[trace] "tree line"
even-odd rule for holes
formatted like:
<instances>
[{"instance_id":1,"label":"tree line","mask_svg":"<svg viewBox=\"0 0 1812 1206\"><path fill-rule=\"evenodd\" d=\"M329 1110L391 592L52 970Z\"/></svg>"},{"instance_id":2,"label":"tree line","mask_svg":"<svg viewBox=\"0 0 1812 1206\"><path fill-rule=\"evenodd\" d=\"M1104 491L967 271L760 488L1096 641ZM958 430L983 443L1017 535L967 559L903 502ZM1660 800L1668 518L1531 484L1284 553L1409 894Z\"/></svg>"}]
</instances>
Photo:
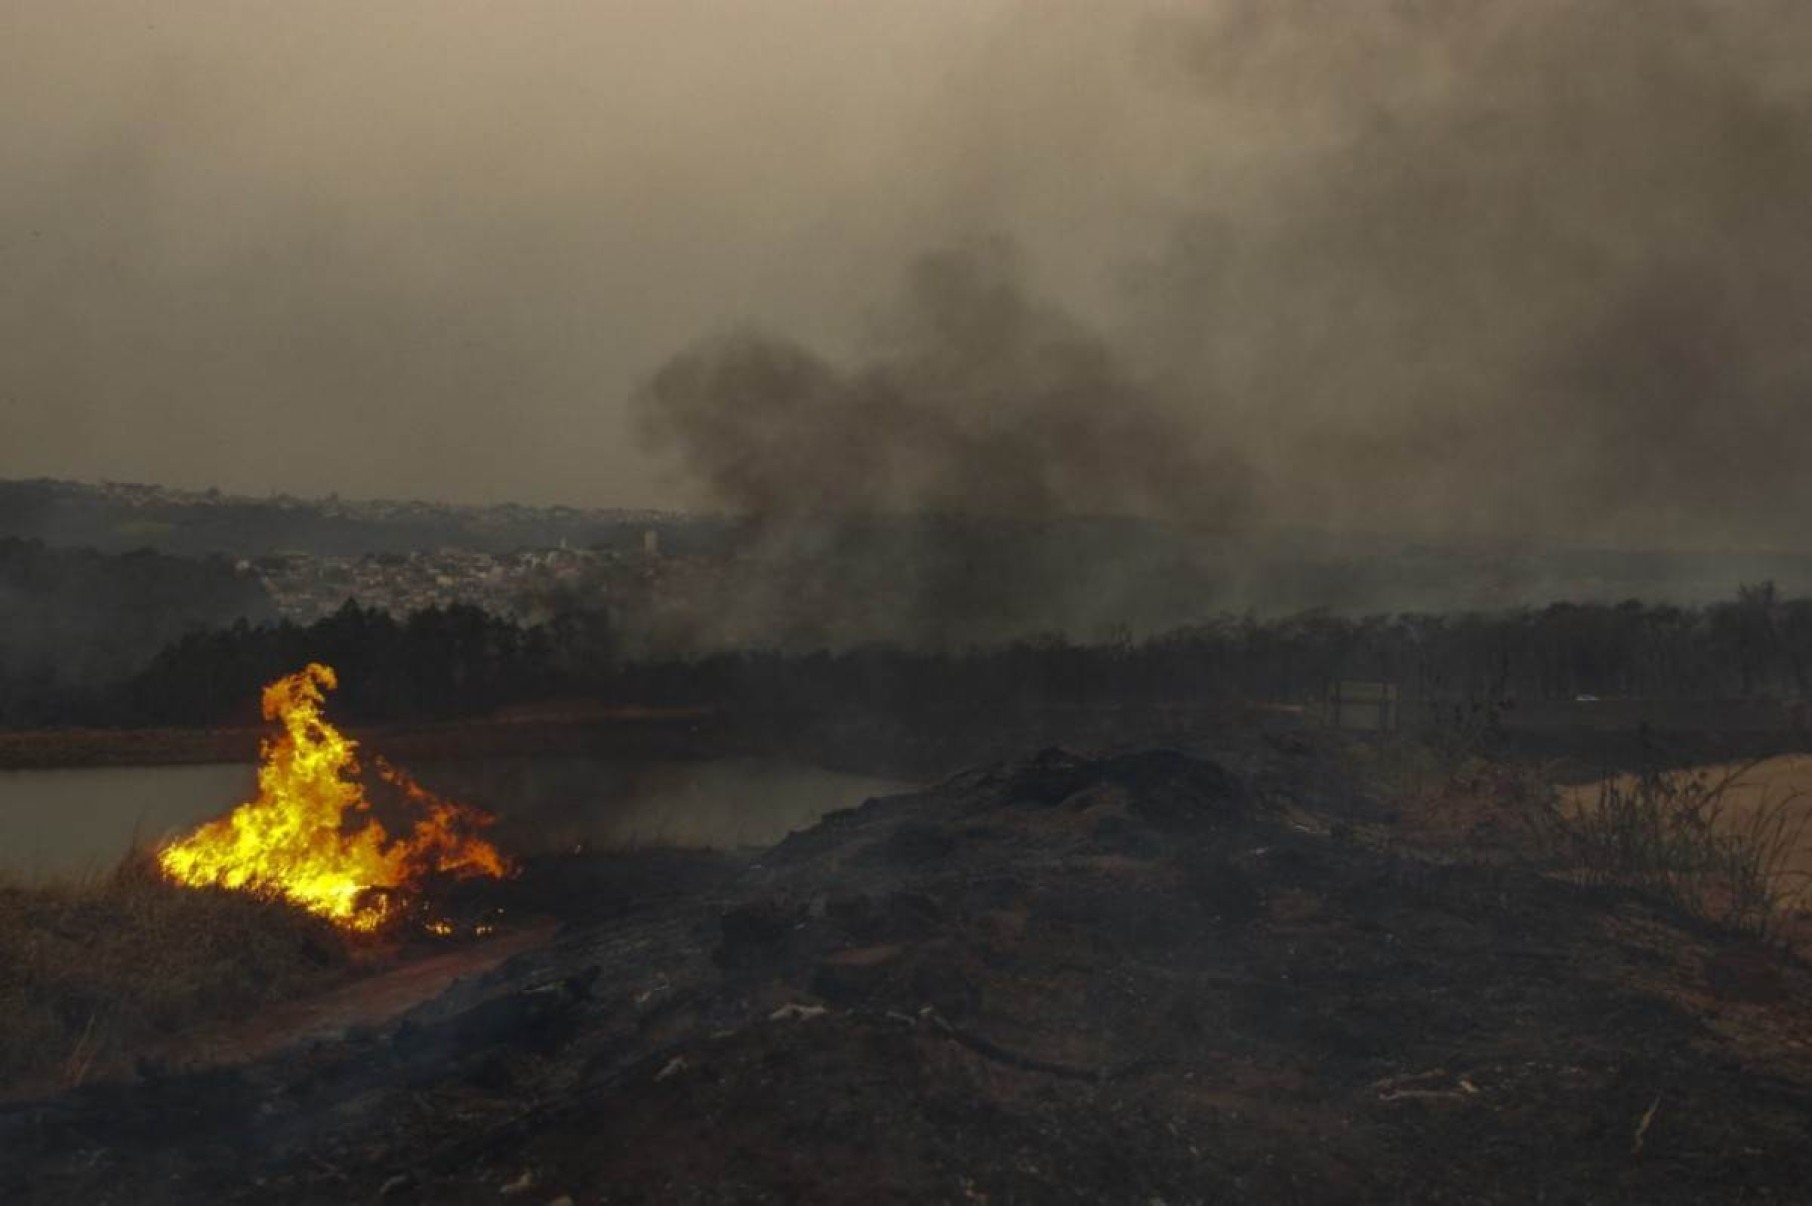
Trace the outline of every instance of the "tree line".
<instances>
[{"instance_id":1,"label":"tree line","mask_svg":"<svg viewBox=\"0 0 1812 1206\"><path fill-rule=\"evenodd\" d=\"M189 559L144 550L120 555L49 547L37 540L0 538L0 725L21 726L89 722L117 708L122 684L160 650L189 632L245 622L256 626L275 621L277 611L261 584L224 558Z\"/></svg>"},{"instance_id":2,"label":"tree line","mask_svg":"<svg viewBox=\"0 0 1812 1206\"><path fill-rule=\"evenodd\" d=\"M1153 637L1078 644L1057 635L959 652L927 652L882 645L809 653L746 649L683 657L624 658L606 614L576 611L530 627L466 606L430 609L402 619L352 603L315 624L245 621L195 628L167 644L134 672L79 691L19 691L10 663L0 665L0 722L16 728L48 724L199 725L255 721L259 686L312 660L333 663L343 680L335 707L350 719L403 721L480 715L516 703L571 697L624 705L701 706L771 715L857 708L901 714L929 710L983 713L1048 706L1203 705L1236 700L1314 701L1334 678L1394 681L1407 699L1545 701L1588 695L1696 699L1812 697L1812 599L1784 599L1765 583L1708 606L1566 603L1494 613L1405 614L1347 617L1317 611L1277 619L1228 615Z\"/></svg>"}]
</instances>

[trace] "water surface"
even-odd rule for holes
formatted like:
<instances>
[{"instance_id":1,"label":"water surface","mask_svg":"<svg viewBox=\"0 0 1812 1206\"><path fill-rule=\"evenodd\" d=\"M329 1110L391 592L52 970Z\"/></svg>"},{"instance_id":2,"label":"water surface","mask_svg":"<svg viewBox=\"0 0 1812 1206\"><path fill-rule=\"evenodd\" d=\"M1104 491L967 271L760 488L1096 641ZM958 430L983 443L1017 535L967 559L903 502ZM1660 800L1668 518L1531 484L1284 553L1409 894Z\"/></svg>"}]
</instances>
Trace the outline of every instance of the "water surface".
<instances>
[{"instance_id":1,"label":"water surface","mask_svg":"<svg viewBox=\"0 0 1812 1206\"><path fill-rule=\"evenodd\" d=\"M828 812L906 788L901 783L829 771L803 764L757 759L686 762L633 762L577 757L508 757L475 761L431 763L406 768L432 790L485 807L499 816L496 840L520 855L578 848L615 848L658 845L728 848L769 845ZM96 873L110 868L137 843L146 845L222 813L256 792L255 768L249 764L0 771L0 874L28 879Z\"/></svg>"}]
</instances>

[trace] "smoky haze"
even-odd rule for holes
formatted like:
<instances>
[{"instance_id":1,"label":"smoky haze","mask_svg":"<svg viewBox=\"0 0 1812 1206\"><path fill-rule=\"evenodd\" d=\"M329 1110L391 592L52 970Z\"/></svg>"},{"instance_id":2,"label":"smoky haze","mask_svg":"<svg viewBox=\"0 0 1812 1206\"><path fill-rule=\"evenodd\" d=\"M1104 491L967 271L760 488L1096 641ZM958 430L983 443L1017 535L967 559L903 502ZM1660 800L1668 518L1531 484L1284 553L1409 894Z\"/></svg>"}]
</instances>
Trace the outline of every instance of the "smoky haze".
<instances>
[{"instance_id":1,"label":"smoky haze","mask_svg":"<svg viewBox=\"0 0 1812 1206\"><path fill-rule=\"evenodd\" d=\"M1041 342L1000 334L1001 315L962 291L914 328L930 339L909 349L871 348L833 383L821 364L795 390L748 340L692 349L659 376L651 395L716 498L742 509L898 505L906 482L927 505L996 509L995 487L1064 515L1106 507L1213 525L1231 521L1671 546L1801 547L1812 364L1798 330L1812 309L1812 240L1801 202L1812 187L1812 126L1803 53L1812 48L1812 17L1784 3L1612 5L1546 0L1362 5L1254 2L1149 8L1119 24L1080 19L1021 29L1017 56L999 54L974 139L951 158L977 175L975 218L1018 227L1051 285L1090 316L1098 331ZM996 146L1001 113L1043 113L1067 132ZM1122 203L1054 215L1049 194L1119 188ZM917 269L905 289L917 314L941 304L923 291ZM977 372L913 372L923 364L981 366ZM1019 295L1012 313L1033 313L1050 300ZM1077 290L1092 255L1101 289ZM783 354L796 370L812 361L797 347ZM1063 71L1108 57L1113 69Z\"/></svg>"},{"instance_id":2,"label":"smoky haze","mask_svg":"<svg viewBox=\"0 0 1812 1206\"><path fill-rule=\"evenodd\" d=\"M715 496L738 511L765 520L931 513L1019 520L1106 513L1168 514L1223 529L1242 517L1246 491L1244 465L1216 453L1210 426L1194 422L1186 407L1129 377L1110 347L1066 316L1026 297L1010 251L999 245L926 256L912 267L901 296L877 317L874 358L852 369L841 368L784 339L752 332L729 336L674 359L655 376L639 399L652 440L677 444L708 477Z\"/></svg>"},{"instance_id":3,"label":"smoky haze","mask_svg":"<svg viewBox=\"0 0 1812 1206\"><path fill-rule=\"evenodd\" d=\"M953 59L998 5L939 0L899 7L788 0L780 4L422 0L397 3L25 2L0 7L0 327L0 474L159 481L240 491L641 506L673 503L635 442L623 403L635 383L696 331L757 312L816 338L836 335L836 318L900 248L919 244L918 132Z\"/></svg>"},{"instance_id":4,"label":"smoky haze","mask_svg":"<svg viewBox=\"0 0 1812 1206\"><path fill-rule=\"evenodd\" d=\"M1134 513L1223 534L1291 525L1678 547L1802 548L1812 360L1799 333L1811 309L1812 13L1784 0L1619 4L1556 0L842 5L827 2L493 6L453 0L435 5L14 5L0 19L0 162L13 186L0 206L1 472L149 478L234 489L727 507L796 528L803 517L928 511L1017 520Z\"/></svg>"},{"instance_id":5,"label":"smoky haze","mask_svg":"<svg viewBox=\"0 0 1812 1206\"><path fill-rule=\"evenodd\" d=\"M1624 543L1802 547L1812 364L1799 331L1812 311L1812 238L1799 201L1812 189L1812 126L1805 67L1812 17L1802 5L1669 2L1638 5L1485 0L1465 3L1226 5L1215 22L1175 21L1167 62L1208 111L1252 131L1251 170L1184 223L1147 278L1155 341L1239 431L1267 431L1272 502L1312 520L1352 516L1382 526L1531 532Z\"/></svg>"}]
</instances>

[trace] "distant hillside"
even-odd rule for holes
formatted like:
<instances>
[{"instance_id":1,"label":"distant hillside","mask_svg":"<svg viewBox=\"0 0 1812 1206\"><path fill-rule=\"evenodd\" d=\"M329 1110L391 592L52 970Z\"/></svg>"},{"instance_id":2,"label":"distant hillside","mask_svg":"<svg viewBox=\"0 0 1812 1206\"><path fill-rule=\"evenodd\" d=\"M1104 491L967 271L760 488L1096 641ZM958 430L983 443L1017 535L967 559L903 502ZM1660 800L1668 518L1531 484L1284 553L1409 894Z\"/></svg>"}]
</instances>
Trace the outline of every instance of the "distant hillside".
<instances>
[{"instance_id":1,"label":"distant hillside","mask_svg":"<svg viewBox=\"0 0 1812 1206\"><path fill-rule=\"evenodd\" d=\"M283 551L327 555L405 552L446 547L495 552L554 547L639 547L646 531L657 530L663 547L676 551L707 551L721 541L722 523L656 512L505 505L478 507L407 501L353 501L276 496L261 499L122 483L91 484L47 479L0 480L0 537L40 540L50 545L120 552L146 548L190 556L217 554L249 558Z\"/></svg>"},{"instance_id":2,"label":"distant hillside","mask_svg":"<svg viewBox=\"0 0 1812 1206\"><path fill-rule=\"evenodd\" d=\"M628 633L644 633L649 648L844 647L875 641L955 647L1059 631L1082 641L1159 632L1229 612L1275 616L1315 610L1351 615L1408 611L1494 611L1561 601L1702 604L1729 597L1739 585L1774 581L1784 596L1812 596L1812 554L1571 548L1520 541L1442 541L1395 534L1304 530L1210 531L1132 518L1069 517L1032 525L933 515L792 517L784 522L627 510L238 496L130 484L0 479L0 538L38 539L48 546L256 559L279 554L346 558L450 550L496 555L560 547L634 553L634 580L608 592ZM651 531L661 555L646 562L639 556ZM468 591L460 601L496 605Z\"/></svg>"},{"instance_id":3,"label":"distant hillside","mask_svg":"<svg viewBox=\"0 0 1812 1206\"><path fill-rule=\"evenodd\" d=\"M40 721L53 717L61 702L104 688L140 668L167 644L194 630L275 620L276 609L260 582L225 559L184 559L146 551L116 555L45 547L41 542L0 538L0 724L22 714Z\"/></svg>"}]
</instances>

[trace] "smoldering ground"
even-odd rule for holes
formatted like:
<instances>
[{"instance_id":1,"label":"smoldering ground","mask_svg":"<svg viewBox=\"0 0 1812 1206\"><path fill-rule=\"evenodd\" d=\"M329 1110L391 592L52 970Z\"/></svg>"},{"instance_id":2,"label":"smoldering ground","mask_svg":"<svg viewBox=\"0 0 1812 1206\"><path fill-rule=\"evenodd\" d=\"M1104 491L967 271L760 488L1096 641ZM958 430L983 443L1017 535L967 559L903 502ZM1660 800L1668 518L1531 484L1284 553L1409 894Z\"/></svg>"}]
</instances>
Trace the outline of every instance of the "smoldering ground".
<instances>
[{"instance_id":1,"label":"smoldering ground","mask_svg":"<svg viewBox=\"0 0 1812 1206\"><path fill-rule=\"evenodd\" d=\"M1812 479L1799 470L1812 450L1812 360L1799 333L1812 312L1812 72L1812 13L1786 3L1613 5L1567 0L1436 0L1386 5L1230 0L1139 8L1121 19L1023 20L961 97L980 106L946 162L981 231L918 261L897 296L881 300L867 347L842 361L776 333L713 336L677 354L638 396L645 432L680 456L707 499L753 516L770 550L807 529L844 531L877 515L924 512L1042 524L1101 514L1148 516L1205 534L1221 565L1190 580L1197 607L1249 595L1249 557L1286 525L1452 539L1699 549L1799 549ZM1115 598L1085 566L1030 554L986 605L1034 617L1108 616ZM948 534L936 553L911 559L924 623L972 610L973 558L948 557ZM1116 172L1138 205L1040 204L1093 171ZM1044 112L1067 132L1014 140L1010 115ZM1077 274L1065 232L1107 264L1104 275Z\"/></svg>"}]
</instances>

